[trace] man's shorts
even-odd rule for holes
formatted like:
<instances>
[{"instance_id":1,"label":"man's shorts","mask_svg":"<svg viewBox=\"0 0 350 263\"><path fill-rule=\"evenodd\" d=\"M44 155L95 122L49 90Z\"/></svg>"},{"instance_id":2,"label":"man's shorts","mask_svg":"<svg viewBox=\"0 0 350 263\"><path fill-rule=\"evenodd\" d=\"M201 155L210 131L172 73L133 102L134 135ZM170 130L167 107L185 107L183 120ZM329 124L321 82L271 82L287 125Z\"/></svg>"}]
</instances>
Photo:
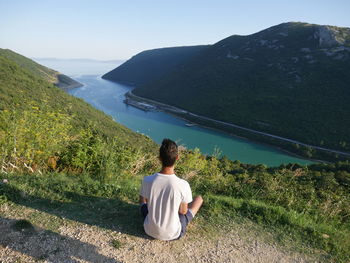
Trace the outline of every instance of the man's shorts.
<instances>
[{"instance_id":1,"label":"man's shorts","mask_svg":"<svg viewBox=\"0 0 350 263\"><path fill-rule=\"evenodd\" d=\"M179 217L181 225L181 231L179 237L176 239L179 239L184 236L186 232L187 226L192 220L194 216L193 217L193 212L189 208L187 212L185 215L181 214L179 214ZM148 213L148 210L147 205L145 202L141 207L141 213L143 217L143 219L145 219Z\"/></svg>"},{"instance_id":2,"label":"man's shorts","mask_svg":"<svg viewBox=\"0 0 350 263\"><path fill-rule=\"evenodd\" d=\"M179 239L183 236L185 235L187 226L192 220L194 216L193 217L193 213L191 209L188 209L187 213L185 215L181 214L179 214L179 216L182 228L181 226L181 230L180 235L178 238Z\"/></svg>"}]
</instances>

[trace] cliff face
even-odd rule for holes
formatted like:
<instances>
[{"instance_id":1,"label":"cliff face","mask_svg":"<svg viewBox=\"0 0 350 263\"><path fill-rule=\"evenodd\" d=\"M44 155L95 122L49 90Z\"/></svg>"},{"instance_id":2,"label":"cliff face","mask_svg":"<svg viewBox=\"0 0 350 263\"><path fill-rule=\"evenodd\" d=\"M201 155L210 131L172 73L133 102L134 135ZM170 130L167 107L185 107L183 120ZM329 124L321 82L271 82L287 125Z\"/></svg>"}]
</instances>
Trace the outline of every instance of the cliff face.
<instances>
[{"instance_id":1,"label":"cliff face","mask_svg":"<svg viewBox=\"0 0 350 263\"><path fill-rule=\"evenodd\" d=\"M315 33L315 38L319 39L319 46L322 47L330 47L340 45L349 45L349 42L350 28L340 28L329 26L317 26L317 29Z\"/></svg>"}]
</instances>

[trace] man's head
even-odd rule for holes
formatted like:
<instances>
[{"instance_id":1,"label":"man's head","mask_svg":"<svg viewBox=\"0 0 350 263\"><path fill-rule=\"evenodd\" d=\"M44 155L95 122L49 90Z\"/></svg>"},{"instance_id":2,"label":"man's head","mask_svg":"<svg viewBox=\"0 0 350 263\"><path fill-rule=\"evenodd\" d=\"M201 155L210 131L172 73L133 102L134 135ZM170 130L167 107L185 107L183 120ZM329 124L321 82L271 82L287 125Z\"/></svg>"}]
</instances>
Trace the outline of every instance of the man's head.
<instances>
[{"instance_id":1,"label":"man's head","mask_svg":"<svg viewBox=\"0 0 350 263\"><path fill-rule=\"evenodd\" d=\"M169 139L164 139L162 142L162 144L159 150L159 157L162 163L163 167L170 167L174 165L176 160L178 159L178 148L177 144L173 141Z\"/></svg>"}]
</instances>

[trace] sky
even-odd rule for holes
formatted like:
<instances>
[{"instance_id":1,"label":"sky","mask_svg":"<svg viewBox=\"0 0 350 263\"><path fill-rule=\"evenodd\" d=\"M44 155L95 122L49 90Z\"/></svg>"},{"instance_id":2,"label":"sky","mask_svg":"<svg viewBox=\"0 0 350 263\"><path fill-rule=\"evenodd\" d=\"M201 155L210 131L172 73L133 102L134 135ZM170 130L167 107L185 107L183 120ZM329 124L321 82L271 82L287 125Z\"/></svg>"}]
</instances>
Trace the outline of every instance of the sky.
<instances>
[{"instance_id":1,"label":"sky","mask_svg":"<svg viewBox=\"0 0 350 263\"><path fill-rule=\"evenodd\" d=\"M244 35L251 34L280 23L294 21L350 27L350 0L199 0L93 0L0 0L0 48L8 48L25 56L35 58L88 58L102 60L127 59L144 50L164 47L212 44L234 34Z\"/></svg>"}]
</instances>

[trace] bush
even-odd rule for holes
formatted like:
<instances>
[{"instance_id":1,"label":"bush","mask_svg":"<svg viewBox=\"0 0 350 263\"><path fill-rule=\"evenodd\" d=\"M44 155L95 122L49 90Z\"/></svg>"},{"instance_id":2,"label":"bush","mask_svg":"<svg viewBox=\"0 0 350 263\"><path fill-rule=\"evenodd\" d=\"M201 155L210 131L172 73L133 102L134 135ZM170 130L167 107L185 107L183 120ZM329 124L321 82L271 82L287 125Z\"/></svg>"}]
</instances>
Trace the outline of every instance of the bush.
<instances>
[{"instance_id":1,"label":"bush","mask_svg":"<svg viewBox=\"0 0 350 263\"><path fill-rule=\"evenodd\" d=\"M67 115L59 112L54 112L39 108L38 106L32 106L30 110L17 111L13 110L6 110L0 111L0 121L1 125L0 136L0 160L5 169L9 170L18 169L27 169L32 170L41 169L46 170L48 166L47 162L51 156L57 156L69 143L72 139L69 133L71 127L70 122L71 118Z\"/></svg>"}]
</instances>

